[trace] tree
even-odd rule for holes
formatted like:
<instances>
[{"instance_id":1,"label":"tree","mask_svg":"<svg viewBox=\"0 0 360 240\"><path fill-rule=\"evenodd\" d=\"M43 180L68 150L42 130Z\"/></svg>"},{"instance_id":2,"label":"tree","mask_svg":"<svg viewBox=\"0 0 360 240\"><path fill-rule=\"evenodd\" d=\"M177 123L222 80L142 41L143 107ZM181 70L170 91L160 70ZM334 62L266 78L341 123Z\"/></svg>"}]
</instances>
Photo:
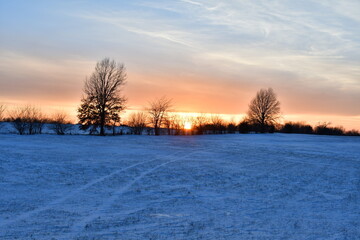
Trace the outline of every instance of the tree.
<instances>
[{"instance_id":1,"label":"tree","mask_svg":"<svg viewBox=\"0 0 360 240\"><path fill-rule=\"evenodd\" d=\"M6 108L5 109L5 105L0 104L0 128L1 128L3 123L2 122L4 117L4 113Z\"/></svg>"},{"instance_id":2,"label":"tree","mask_svg":"<svg viewBox=\"0 0 360 240\"><path fill-rule=\"evenodd\" d=\"M54 131L57 135L62 135L66 134L66 132L72 128L72 125L67 121L67 117L66 113L62 112L58 112L54 114L52 120L52 124L50 125L50 129Z\"/></svg>"},{"instance_id":3,"label":"tree","mask_svg":"<svg viewBox=\"0 0 360 240\"><path fill-rule=\"evenodd\" d=\"M239 123L238 127L239 133L244 133L242 134L249 133L252 129L252 128L251 124L250 124L248 119L246 117Z\"/></svg>"},{"instance_id":4,"label":"tree","mask_svg":"<svg viewBox=\"0 0 360 240\"><path fill-rule=\"evenodd\" d=\"M226 128L224 120L222 119L220 115L216 114L212 115L211 115L210 119L210 123L213 134L223 134L225 132Z\"/></svg>"},{"instance_id":5,"label":"tree","mask_svg":"<svg viewBox=\"0 0 360 240\"><path fill-rule=\"evenodd\" d=\"M141 135L146 127L147 117L146 113L142 112L138 112L134 113L131 113L128 120L128 124L132 129L134 134L139 135Z\"/></svg>"},{"instance_id":6,"label":"tree","mask_svg":"<svg viewBox=\"0 0 360 240\"><path fill-rule=\"evenodd\" d=\"M15 109L12 110L9 114L10 119L14 128L17 130L20 135L27 134L34 134L38 133L41 134L42 132L43 127L46 121L46 119L42 113L38 108L28 105L27 106L19 107Z\"/></svg>"},{"instance_id":7,"label":"tree","mask_svg":"<svg viewBox=\"0 0 360 240\"><path fill-rule=\"evenodd\" d=\"M159 130L162 124L163 124L167 114L172 105L172 100L167 98L164 95L162 98L156 99L149 103L148 111L150 116L150 122L152 125L154 129L155 133L155 135L160 135L160 131Z\"/></svg>"},{"instance_id":8,"label":"tree","mask_svg":"<svg viewBox=\"0 0 360 240\"><path fill-rule=\"evenodd\" d=\"M0 104L0 123L2 121L3 117L3 112L4 114L6 107L5 109L5 105Z\"/></svg>"},{"instance_id":9,"label":"tree","mask_svg":"<svg viewBox=\"0 0 360 240\"><path fill-rule=\"evenodd\" d=\"M205 127L209 122L209 120L207 116L205 115L207 114L202 113L201 114L195 117L194 122L194 126L195 124L194 128L196 129L196 133L199 134L204 134L205 128Z\"/></svg>"},{"instance_id":10,"label":"tree","mask_svg":"<svg viewBox=\"0 0 360 240\"><path fill-rule=\"evenodd\" d=\"M267 89L262 89L257 92L256 96L249 105L248 116L249 121L253 124L259 126L261 132L265 132L267 128L273 126L280 117L280 103L277 99L275 94L272 88Z\"/></svg>"},{"instance_id":11,"label":"tree","mask_svg":"<svg viewBox=\"0 0 360 240\"><path fill-rule=\"evenodd\" d=\"M119 114L123 109L124 111L126 99L121 94L121 86L124 85L127 78L124 65L116 63L115 61L108 58L106 58L96 64L95 70L89 78L85 80L84 92L85 96L83 96L81 105L78 110L79 123L81 124L81 129L87 130L91 126L93 131L100 125L100 135L105 135L105 126L120 119Z\"/></svg>"},{"instance_id":12,"label":"tree","mask_svg":"<svg viewBox=\"0 0 360 240\"><path fill-rule=\"evenodd\" d=\"M178 114L173 114L172 116L167 118L169 123L171 124L167 124L167 128L169 129L169 136L170 134L170 128L172 129L172 133L175 135L180 135L184 133L185 126L185 122L188 121L183 117L182 117Z\"/></svg>"}]
</instances>

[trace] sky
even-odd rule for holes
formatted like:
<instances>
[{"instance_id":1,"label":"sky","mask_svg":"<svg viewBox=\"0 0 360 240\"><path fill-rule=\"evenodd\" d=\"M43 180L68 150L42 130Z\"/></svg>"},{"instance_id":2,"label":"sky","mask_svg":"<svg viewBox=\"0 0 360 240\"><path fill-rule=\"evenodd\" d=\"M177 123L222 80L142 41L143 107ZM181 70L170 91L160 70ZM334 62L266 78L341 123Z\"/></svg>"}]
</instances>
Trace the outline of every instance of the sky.
<instances>
[{"instance_id":1,"label":"sky","mask_svg":"<svg viewBox=\"0 0 360 240\"><path fill-rule=\"evenodd\" d=\"M259 89L272 87L277 94L285 120L304 121L313 124L326 121L335 125L342 125L349 129L360 129L360 4L359 0L275 1L250 1L182 0L84 1L80 0L64 1L36 1L0 0L0 102L10 106L29 104L39 106L43 109L68 111L71 116L76 116L76 110L80 103L85 78L91 74L97 61L107 57L125 65L128 77L123 93L128 99L128 111L144 109L149 101L164 95L173 99L175 109L180 112L195 112L223 114L230 116L241 116L246 113L249 103Z\"/></svg>"}]
</instances>

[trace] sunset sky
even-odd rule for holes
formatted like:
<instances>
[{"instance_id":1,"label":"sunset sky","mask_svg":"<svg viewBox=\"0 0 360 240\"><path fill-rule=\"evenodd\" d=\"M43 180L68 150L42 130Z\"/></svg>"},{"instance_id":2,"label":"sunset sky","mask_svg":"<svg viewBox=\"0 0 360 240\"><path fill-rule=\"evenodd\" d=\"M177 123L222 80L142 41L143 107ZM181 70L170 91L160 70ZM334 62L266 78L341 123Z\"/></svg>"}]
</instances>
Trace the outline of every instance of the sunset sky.
<instances>
[{"instance_id":1,"label":"sunset sky","mask_svg":"<svg viewBox=\"0 0 360 240\"><path fill-rule=\"evenodd\" d=\"M259 89L272 87L277 94L285 120L301 120L314 124L319 121L331 121L333 126L342 125L349 129L353 128L360 129L360 0L280 1L246 1L184 0L84 1L80 0L68 1L12 1L0 0L0 102L10 106L32 104L50 110L58 109L67 111L74 117L82 94L83 81L92 72L97 61L107 57L126 64L128 80L123 92L128 99L128 110L142 110L149 100L165 95L172 98L177 111L226 114L233 116L246 113L250 101Z\"/></svg>"}]
</instances>

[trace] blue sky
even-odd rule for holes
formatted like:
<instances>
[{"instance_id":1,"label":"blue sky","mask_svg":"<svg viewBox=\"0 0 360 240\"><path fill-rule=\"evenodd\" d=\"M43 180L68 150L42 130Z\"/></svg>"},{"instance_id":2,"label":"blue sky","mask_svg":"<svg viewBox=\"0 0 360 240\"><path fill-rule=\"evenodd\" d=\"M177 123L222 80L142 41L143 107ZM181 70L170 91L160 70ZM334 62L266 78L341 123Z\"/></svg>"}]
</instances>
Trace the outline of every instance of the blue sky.
<instances>
[{"instance_id":1,"label":"blue sky","mask_svg":"<svg viewBox=\"0 0 360 240\"><path fill-rule=\"evenodd\" d=\"M341 124L341 119L352 122L355 127L360 122L360 1L200 1L196 0L162 1L0 1L0 102L11 104L29 103L57 108L76 109L80 99L84 78L90 75L96 62L107 56L125 64L129 77L124 92L129 100L129 109L142 109L150 99L164 95L172 97L179 111L235 114L246 112L248 103L260 88L273 87L282 103L282 110L285 115L301 116L308 115L324 116L324 120L328 120L328 116L334 116L335 122Z\"/></svg>"}]
</instances>

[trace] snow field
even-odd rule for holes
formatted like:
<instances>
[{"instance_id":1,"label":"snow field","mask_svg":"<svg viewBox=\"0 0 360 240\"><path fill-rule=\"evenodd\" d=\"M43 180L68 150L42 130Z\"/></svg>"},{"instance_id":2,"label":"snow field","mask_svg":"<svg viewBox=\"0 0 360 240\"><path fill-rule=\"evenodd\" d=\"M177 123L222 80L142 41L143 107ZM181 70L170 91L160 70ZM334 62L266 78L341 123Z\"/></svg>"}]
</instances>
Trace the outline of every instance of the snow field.
<instances>
[{"instance_id":1,"label":"snow field","mask_svg":"<svg viewBox=\"0 0 360 240\"><path fill-rule=\"evenodd\" d=\"M159 136L124 136L112 137L39 135L33 136L0 135L0 239L356 239L360 238L360 137L336 137L276 134L261 135Z\"/></svg>"}]
</instances>

